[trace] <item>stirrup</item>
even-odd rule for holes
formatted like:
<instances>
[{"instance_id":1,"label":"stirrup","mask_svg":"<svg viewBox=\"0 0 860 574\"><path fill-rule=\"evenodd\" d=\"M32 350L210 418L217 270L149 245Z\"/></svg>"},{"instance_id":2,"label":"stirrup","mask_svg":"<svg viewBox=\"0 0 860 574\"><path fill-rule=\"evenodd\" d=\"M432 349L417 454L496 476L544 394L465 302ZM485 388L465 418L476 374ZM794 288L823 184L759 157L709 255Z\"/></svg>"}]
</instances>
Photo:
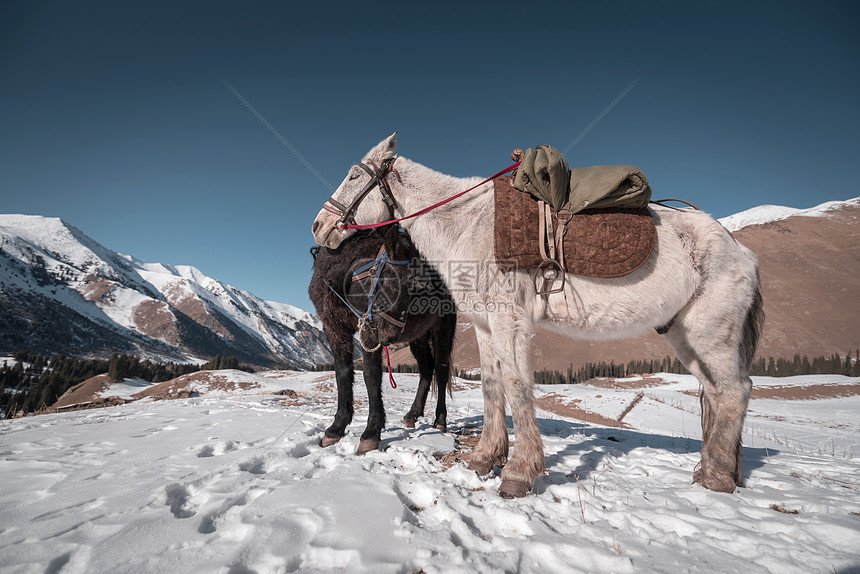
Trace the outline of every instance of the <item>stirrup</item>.
<instances>
[{"instance_id":1,"label":"stirrup","mask_svg":"<svg viewBox=\"0 0 860 574\"><path fill-rule=\"evenodd\" d=\"M535 287L537 295L547 295L560 293L564 290L565 282L565 271L560 263L553 259L544 259L539 265L535 272L534 279ZM553 288L554 287L547 288L547 285L552 285L557 279L561 279L560 286ZM543 279L543 287L538 287L538 281Z\"/></svg>"}]
</instances>

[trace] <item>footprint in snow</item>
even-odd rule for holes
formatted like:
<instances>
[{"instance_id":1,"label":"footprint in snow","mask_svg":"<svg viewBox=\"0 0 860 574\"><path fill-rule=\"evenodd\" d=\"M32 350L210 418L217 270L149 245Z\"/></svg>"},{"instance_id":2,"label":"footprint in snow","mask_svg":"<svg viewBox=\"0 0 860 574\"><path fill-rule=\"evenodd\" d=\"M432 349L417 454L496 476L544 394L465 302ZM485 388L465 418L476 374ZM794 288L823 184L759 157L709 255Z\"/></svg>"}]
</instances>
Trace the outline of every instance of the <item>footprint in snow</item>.
<instances>
[{"instance_id":1,"label":"footprint in snow","mask_svg":"<svg viewBox=\"0 0 860 574\"><path fill-rule=\"evenodd\" d=\"M199 448L197 452L197 458L203 458L219 456L247 447L247 446L235 441L221 441L211 444L207 444Z\"/></svg>"},{"instance_id":2,"label":"footprint in snow","mask_svg":"<svg viewBox=\"0 0 860 574\"><path fill-rule=\"evenodd\" d=\"M197 531L202 534L211 534L216 532L219 524L228 511L233 508L239 506L245 506L249 499L247 493L237 497L226 500L222 504L218 509L207 513L202 519Z\"/></svg>"},{"instance_id":3,"label":"footprint in snow","mask_svg":"<svg viewBox=\"0 0 860 574\"><path fill-rule=\"evenodd\" d=\"M183 519L193 517L197 512L197 505L191 500L192 494L186 486L177 483L166 486L166 493L166 502L175 518Z\"/></svg>"},{"instance_id":4,"label":"footprint in snow","mask_svg":"<svg viewBox=\"0 0 860 574\"><path fill-rule=\"evenodd\" d=\"M205 513L198 527L198 532L202 534L212 534L216 532L225 525L235 520L235 512L231 513L232 510L246 505L258 497L270 491L272 489L253 488L237 496L226 499L217 509Z\"/></svg>"}]
</instances>

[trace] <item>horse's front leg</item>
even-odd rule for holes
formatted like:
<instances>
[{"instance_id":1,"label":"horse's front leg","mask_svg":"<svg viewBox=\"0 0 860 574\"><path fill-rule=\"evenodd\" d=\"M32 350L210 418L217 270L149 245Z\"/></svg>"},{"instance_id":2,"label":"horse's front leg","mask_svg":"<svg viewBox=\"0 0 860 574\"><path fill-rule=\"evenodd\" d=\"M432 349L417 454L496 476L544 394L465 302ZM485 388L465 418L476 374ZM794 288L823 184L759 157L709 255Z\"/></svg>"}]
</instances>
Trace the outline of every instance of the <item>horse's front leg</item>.
<instances>
[{"instance_id":1,"label":"horse's front leg","mask_svg":"<svg viewBox=\"0 0 860 574\"><path fill-rule=\"evenodd\" d=\"M367 425L362 435L356 454L363 454L379 448L381 437L381 431L385 424L385 415L382 397L382 360L381 349L373 352L363 352L363 373L368 396L369 415Z\"/></svg>"},{"instance_id":2,"label":"horse's front leg","mask_svg":"<svg viewBox=\"0 0 860 574\"><path fill-rule=\"evenodd\" d=\"M431 385L435 363L429 342L429 337L425 335L415 341L410 343L410 350L415 358L417 363L420 378L418 388L412 406L402 420L404 424L413 429L418 419L423 416L427 397Z\"/></svg>"},{"instance_id":3,"label":"horse's front leg","mask_svg":"<svg viewBox=\"0 0 860 574\"><path fill-rule=\"evenodd\" d=\"M481 385L484 402L483 409L483 426L480 439L470 455L469 468L482 476L490 473L495 465L503 465L507 460L509 445L505 414L505 397L503 384L501 378L501 360L493 350L492 334L488 329L475 325L475 331L480 353L481 373Z\"/></svg>"},{"instance_id":4,"label":"horse's front leg","mask_svg":"<svg viewBox=\"0 0 860 574\"><path fill-rule=\"evenodd\" d=\"M353 400L354 368L353 356L354 344L352 333L335 334L326 330L325 335L334 356L335 373L338 395L337 409L334 421L326 430L320 442L321 446L327 447L336 443L344 436L346 427L350 424L354 413Z\"/></svg>"},{"instance_id":5,"label":"horse's front leg","mask_svg":"<svg viewBox=\"0 0 860 574\"><path fill-rule=\"evenodd\" d=\"M482 357L486 352L491 355L490 359L497 361L505 397L511 408L515 441L513 454L502 472L501 495L506 498L524 497L531 489L535 480L544 471L545 465L543 446L535 416L533 389L534 384L530 361L530 347L532 328L529 321L515 313L507 314L498 313L491 316L492 340L481 351Z\"/></svg>"}]
</instances>

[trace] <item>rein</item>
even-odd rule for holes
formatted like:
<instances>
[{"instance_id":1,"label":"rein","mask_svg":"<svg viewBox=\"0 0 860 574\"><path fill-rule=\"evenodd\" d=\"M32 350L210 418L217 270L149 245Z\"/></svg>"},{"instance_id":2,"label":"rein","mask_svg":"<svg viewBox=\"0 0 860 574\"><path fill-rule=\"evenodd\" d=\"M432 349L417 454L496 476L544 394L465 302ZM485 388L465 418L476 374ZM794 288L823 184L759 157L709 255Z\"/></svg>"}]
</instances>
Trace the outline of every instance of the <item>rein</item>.
<instances>
[{"instance_id":1,"label":"rein","mask_svg":"<svg viewBox=\"0 0 860 574\"><path fill-rule=\"evenodd\" d=\"M652 200L648 203L659 205L666 208L672 209L678 211L683 211L683 209L668 205L665 204L668 202L679 202L685 204L690 207L698 211L703 211L692 203L684 200L678 199L662 199L660 200Z\"/></svg>"},{"instance_id":2,"label":"rein","mask_svg":"<svg viewBox=\"0 0 860 574\"><path fill-rule=\"evenodd\" d=\"M386 199L386 193L390 196L392 203L394 200L390 188L384 178L388 172L374 174L372 179L352 202L348 208L343 208L342 204L335 202L332 204L340 207L340 212L329 208L328 204L324 204L324 209L341 217L339 225L340 229L353 229L357 230L377 228L399 222L419 216L450 202L459 197L502 175L509 173L519 167L521 161L510 166L487 178L475 185L446 199L404 217L395 219L392 204L386 200L392 220L371 224L356 225L353 215L359 204L373 188L378 180L384 182L383 198ZM402 183L399 173L392 169L390 170L397 175L398 181ZM388 162L393 163L396 157L382 163ZM360 164L366 170L370 170L364 164ZM333 202L332 197L327 202Z\"/></svg>"},{"instance_id":3,"label":"rein","mask_svg":"<svg viewBox=\"0 0 860 574\"><path fill-rule=\"evenodd\" d=\"M326 279L323 279L324 284L328 287L347 308L356 316L358 320L360 325L366 323L363 317L334 289Z\"/></svg>"},{"instance_id":4,"label":"rein","mask_svg":"<svg viewBox=\"0 0 860 574\"><path fill-rule=\"evenodd\" d=\"M369 159L373 169L363 163L357 164L370 175L371 179L347 207L331 197L323 205L324 210L339 216L338 227L343 230L347 229L360 230L373 229L393 224L419 216L448 203L504 174L510 173L520 166L521 160L465 190L418 211L400 218L395 218L394 213L397 203L386 177L392 172L397 178L398 182L403 183L400 174L392 165L396 160L397 155L382 161L381 166ZM378 185L388 210L391 219L383 222L372 224L357 224L354 217L355 212L363 200ZM650 203L656 204L672 209L679 209L664 203L674 201L684 203L697 210L701 209L687 201L676 199L652 200Z\"/></svg>"}]
</instances>

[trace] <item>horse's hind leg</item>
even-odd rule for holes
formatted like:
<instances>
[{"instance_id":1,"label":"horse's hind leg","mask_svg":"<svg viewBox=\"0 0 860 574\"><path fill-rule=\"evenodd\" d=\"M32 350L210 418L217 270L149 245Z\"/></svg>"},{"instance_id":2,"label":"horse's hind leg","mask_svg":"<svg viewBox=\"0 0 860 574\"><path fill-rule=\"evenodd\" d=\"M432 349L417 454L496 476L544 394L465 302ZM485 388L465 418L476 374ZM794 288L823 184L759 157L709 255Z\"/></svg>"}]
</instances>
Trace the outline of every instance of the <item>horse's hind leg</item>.
<instances>
[{"instance_id":1,"label":"horse's hind leg","mask_svg":"<svg viewBox=\"0 0 860 574\"><path fill-rule=\"evenodd\" d=\"M712 490L731 493L741 481L741 435L752 384L749 378L731 364L737 360L730 349L718 348L696 350L684 340L680 340L683 335L676 323L667 335L672 343L681 362L698 378L702 385L700 400L702 411L702 444L700 465L693 475L693 480Z\"/></svg>"},{"instance_id":2,"label":"horse's hind leg","mask_svg":"<svg viewBox=\"0 0 860 574\"><path fill-rule=\"evenodd\" d=\"M416 360L419 372L419 383L415 398L411 407L405 416L403 417L402 422L410 428L414 428L418 419L423 416L427 397L431 386L435 363L429 340L429 336L425 335L410 343L409 348Z\"/></svg>"},{"instance_id":3,"label":"horse's hind leg","mask_svg":"<svg viewBox=\"0 0 860 574\"><path fill-rule=\"evenodd\" d=\"M374 352L365 352L363 356L364 367L363 371L368 397L369 412L367 425L361 436L360 442L356 454L363 454L379 448L381 437L381 431L385 424L385 415L381 389L382 377L382 360L381 349Z\"/></svg>"},{"instance_id":4,"label":"horse's hind leg","mask_svg":"<svg viewBox=\"0 0 860 574\"><path fill-rule=\"evenodd\" d=\"M700 400L702 409L702 446L700 467L694 472L693 481L709 489L722 492L731 492L742 483L742 431L752 386L748 371L757 344L762 321L761 298L756 286L752 295L752 304L743 302L743 293L740 301L724 292L719 297L716 289L703 293L682 312L666 335L682 363L698 378L702 385ZM727 292L736 297L740 294L736 290Z\"/></svg>"},{"instance_id":5,"label":"horse's hind leg","mask_svg":"<svg viewBox=\"0 0 860 574\"><path fill-rule=\"evenodd\" d=\"M325 335L333 354L338 395L337 409L334 421L326 430L320 442L321 446L327 447L336 443L344 436L346 427L350 424L353 416L353 399L354 365L353 360L354 342L351 333L337 333L326 328Z\"/></svg>"},{"instance_id":6,"label":"horse's hind leg","mask_svg":"<svg viewBox=\"0 0 860 574\"><path fill-rule=\"evenodd\" d=\"M434 428L447 433L447 419L446 394L450 380L450 369L451 355L456 328L456 314L451 314L443 317L433 332L436 363L435 368L435 375L437 398L436 414L434 422Z\"/></svg>"}]
</instances>

